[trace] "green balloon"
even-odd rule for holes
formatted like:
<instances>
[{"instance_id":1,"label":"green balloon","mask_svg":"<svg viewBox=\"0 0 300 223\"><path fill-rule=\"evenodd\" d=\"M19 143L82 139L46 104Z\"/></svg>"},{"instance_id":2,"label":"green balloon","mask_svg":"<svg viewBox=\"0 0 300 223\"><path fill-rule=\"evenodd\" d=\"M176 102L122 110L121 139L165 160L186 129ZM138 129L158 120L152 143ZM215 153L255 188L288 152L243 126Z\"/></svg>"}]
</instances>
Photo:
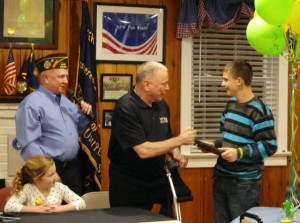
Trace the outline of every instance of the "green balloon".
<instances>
[{"instance_id":1,"label":"green balloon","mask_svg":"<svg viewBox=\"0 0 300 223\"><path fill-rule=\"evenodd\" d=\"M293 6L293 0L256 0L254 1L255 5L255 9L257 12L259 16L267 22L274 25L281 25L285 23L288 19L291 14Z\"/></svg>"},{"instance_id":2,"label":"green balloon","mask_svg":"<svg viewBox=\"0 0 300 223\"><path fill-rule=\"evenodd\" d=\"M246 33L247 39L251 47L261 54L273 56L278 55L284 51L286 47L286 40L284 31L282 27L277 25L273 25L269 24L263 20L260 16L255 16L249 23L247 27Z\"/></svg>"}]
</instances>

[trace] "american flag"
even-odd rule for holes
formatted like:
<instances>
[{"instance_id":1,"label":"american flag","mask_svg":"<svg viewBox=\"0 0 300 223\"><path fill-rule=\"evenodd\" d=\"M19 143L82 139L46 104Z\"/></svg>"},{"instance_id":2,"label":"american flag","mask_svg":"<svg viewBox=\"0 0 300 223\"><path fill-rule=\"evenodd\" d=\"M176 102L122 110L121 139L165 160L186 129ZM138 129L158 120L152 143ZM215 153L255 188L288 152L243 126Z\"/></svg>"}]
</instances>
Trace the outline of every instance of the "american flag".
<instances>
[{"instance_id":1,"label":"american flag","mask_svg":"<svg viewBox=\"0 0 300 223\"><path fill-rule=\"evenodd\" d=\"M8 95L14 95L16 92L16 78L17 80L15 61L14 63L14 58L13 53L11 48L9 51L8 59L5 71L4 82L3 84L5 92Z\"/></svg>"}]
</instances>

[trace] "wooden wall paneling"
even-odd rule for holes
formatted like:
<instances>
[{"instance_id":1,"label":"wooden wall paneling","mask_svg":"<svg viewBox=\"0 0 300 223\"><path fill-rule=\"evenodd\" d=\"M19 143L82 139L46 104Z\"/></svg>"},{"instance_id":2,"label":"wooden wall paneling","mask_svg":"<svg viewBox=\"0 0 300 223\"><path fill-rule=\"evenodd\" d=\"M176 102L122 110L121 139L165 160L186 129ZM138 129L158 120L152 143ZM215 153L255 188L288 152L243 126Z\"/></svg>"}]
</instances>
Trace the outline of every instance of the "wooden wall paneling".
<instances>
[{"instance_id":1,"label":"wooden wall paneling","mask_svg":"<svg viewBox=\"0 0 300 223\"><path fill-rule=\"evenodd\" d=\"M4 73L7 60L7 55L6 57L5 51L9 51L5 49L0 49L0 83L3 83L4 79L4 77L5 73ZM4 94L3 85L4 84L0 84L0 95L3 95Z\"/></svg>"},{"instance_id":2,"label":"wooden wall paneling","mask_svg":"<svg viewBox=\"0 0 300 223\"><path fill-rule=\"evenodd\" d=\"M78 70L79 55L80 35L80 31L82 16L82 4L80 0L69 0L70 2L69 11L70 15L69 30L70 30L69 35L70 36L69 43L68 48L69 46L69 88L73 89L75 92L75 88Z\"/></svg>"},{"instance_id":3,"label":"wooden wall paneling","mask_svg":"<svg viewBox=\"0 0 300 223\"><path fill-rule=\"evenodd\" d=\"M300 66L298 65L296 73L297 73L297 77L298 77L296 81L297 85L298 86L296 90L295 103L295 111L298 118L298 122L297 119L295 125L297 128L297 130L295 140L295 149L296 155L299 159L300 157L300 128L299 124L300 114L300 97L299 92L300 80L299 75L300 77ZM300 164L299 160L296 160L295 163L295 167L297 171L300 171ZM288 128L291 129L291 127ZM290 100L289 101L290 103Z\"/></svg>"},{"instance_id":4,"label":"wooden wall paneling","mask_svg":"<svg viewBox=\"0 0 300 223\"><path fill-rule=\"evenodd\" d=\"M70 40L69 32L70 34L69 27L69 17L71 16L69 12L70 4L70 0L67 0L63 1L59 1L59 6L58 31L58 48L53 50L42 50L43 52L41 56L45 56L49 54L58 53L66 53L69 57L70 59L69 48L69 38Z\"/></svg>"},{"instance_id":5,"label":"wooden wall paneling","mask_svg":"<svg viewBox=\"0 0 300 223\"><path fill-rule=\"evenodd\" d=\"M22 52L20 50L19 63L19 71L17 73L17 77L21 74L24 62L24 60L27 60L29 55L31 51L30 49L23 49Z\"/></svg>"},{"instance_id":6,"label":"wooden wall paneling","mask_svg":"<svg viewBox=\"0 0 300 223\"><path fill-rule=\"evenodd\" d=\"M137 64L118 64L116 68L117 68L117 73L120 74L124 73L125 74L132 74L133 76L133 84L135 83L135 79L138 66Z\"/></svg>"},{"instance_id":7,"label":"wooden wall paneling","mask_svg":"<svg viewBox=\"0 0 300 223\"><path fill-rule=\"evenodd\" d=\"M213 168L204 168L203 171L204 171L203 188L203 195L202 193L203 199L202 197L203 210L202 215L203 223L209 222L213 222L213 217L212 202L213 184Z\"/></svg>"},{"instance_id":8,"label":"wooden wall paneling","mask_svg":"<svg viewBox=\"0 0 300 223\"><path fill-rule=\"evenodd\" d=\"M106 191L109 190L109 176L108 172L109 166L109 160L107 155L109 142L110 134L111 130L109 129L101 129L100 133L101 141L101 159L102 165L101 163L102 181L102 190ZM101 124L102 126L102 121Z\"/></svg>"},{"instance_id":9,"label":"wooden wall paneling","mask_svg":"<svg viewBox=\"0 0 300 223\"><path fill-rule=\"evenodd\" d=\"M103 110L106 109L113 109L115 103L111 102L101 102L100 100L98 109L100 116L100 127L101 147L101 157L102 163L101 167L102 173L102 190L108 190L109 188L109 176L108 172L109 164L109 160L107 154L110 136L110 129L103 129L102 126L102 118ZM106 73L115 73L117 72L117 68L116 64L107 64L98 62L96 67L97 71L97 75L99 86L99 94L101 91L100 86L101 74ZM99 95L99 101L100 99L100 93Z\"/></svg>"},{"instance_id":10,"label":"wooden wall paneling","mask_svg":"<svg viewBox=\"0 0 300 223\"><path fill-rule=\"evenodd\" d=\"M138 4L143 5L162 5L162 0L150 0L152 1L146 0L137 0Z\"/></svg>"},{"instance_id":11,"label":"wooden wall paneling","mask_svg":"<svg viewBox=\"0 0 300 223\"><path fill-rule=\"evenodd\" d=\"M102 190L109 190L109 176L108 172L109 166L109 160L107 155L108 149L111 130L102 128L102 120L103 110L110 109L111 111L114 107L114 103L112 102L99 102L100 119L100 123L101 129L100 127L101 147L101 153L102 167L101 165L102 171ZM101 76L99 76L103 73L116 73L117 69L115 64L106 64L98 63L97 66L97 74L99 86L99 92L101 92L100 85Z\"/></svg>"},{"instance_id":12,"label":"wooden wall paneling","mask_svg":"<svg viewBox=\"0 0 300 223\"><path fill-rule=\"evenodd\" d=\"M280 207L285 199L286 192L287 186L287 181L286 170L285 172L286 167L275 167L267 166L263 172L262 182L261 197L261 205L263 206Z\"/></svg>"},{"instance_id":13,"label":"wooden wall paneling","mask_svg":"<svg viewBox=\"0 0 300 223\"><path fill-rule=\"evenodd\" d=\"M129 67L129 65L127 64L116 64L116 73L118 74L122 74L127 73L127 67Z\"/></svg>"},{"instance_id":14,"label":"wooden wall paneling","mask_svg":"<svg viewBox=\"0 0 300 223\"><path fill-rule=\"evenodd\" d=\"M190 168L188 169L180 169L179 172L182 178L187 185L190 189L192 193L193 199L193 201L185 202L181 203L181 207L182 217L183 222L196 223L202 223L203 216L204 210L204 196L203 198L204 190L204 170L199 168ZM209 222L211 221L206 221Z\"/></svg>"},{"instance_id":15,"label":"wooden wall paneling","mask_svg":"<svg viewBox=\"0 0 300 223\"><path fill-rule=\"evenodd\" d=\"M300 121L296 120L300 118L300 105L299 101L300 101L299 91L298 89L300 85L300 79L298 78L297 78L296 82L298 87L297 86L295 97L295 112L297 117L296 119L295 128L297 129L295 135L296 133L295 142L295 152L296 157L300 158L300 147L299 122ZM288 108L288 113L289 111L288 118L288 137L289 141L288 142L288 147L290 151L290 140L292 135L291 128L292 127L290 121L291 123L291 114L290 105L292 93L292 82L290 78L289 77L288 89L289 87L289 92L287 104ZM295 163L295 169L298 171L300 171L300 164L298 160ZM297 77L299 77L300 73L300 66L296 66L296 71ZM292 70L292 66L293 65L289 64L289 74L291 74ZM286 170L289 171L289 168Z\"/></svg>"},{"instance_id":16,"label":"wooden wall paneling","mask_svg":"<svg viewBox=\"0 0 300 223\"><path fill-rule=\"evenodd\" d=\"M8 56L8 49L2 49L1 55L1 59L0 74L1 74L0 79L0 83L4 83L5 70L7 62ZM0 84L0 93L1 95L5 95L5 90L4 92L3 84Z\"/></svg>"},{"instance_id":17,"label":"wooden wall paneling","mask_svg":"<svg viewBox=\"0 0 300 223\"><path fill-rule=\"evenodd\" d=\"M59 36L58 51L60 52L64 52L71 56L69 52L69 47L70 43L69 42L71 38L79 38L77 34L77 37L73 35L71 37L69 30L70 18L71 14L70 13L71 4L71 0L66 0L68 1L60 1L59 21L59 26L58 30ZM72 14L72 18L73 20L73 15ZM76 18L76 17L74 18L75 20Z\"/></svg>"},{"instance_id":18,"label":"wooden wall paneling","mask_svg":"<svg viewBox=\"0 0 300 223\"><path fill-rule=\"evenodd\" d=\"M118 3L118 0L92 0L93 3L97 2L100 3Z\"/></svg>"},{"instance_id":19,"label":"wooden wall paneling","mask_svg":"<svg viewBox=\"0 0 300 223\"><path fill-rule=\"evenodd\" d=\"M137 1L139 0L118 0L118 3L121 4L121 3L124 4L137 4Z\"/></svg>"},{"instance_id":20,"label":"wooden wall paneling","mask_svg":"<svg viewBox=\"0 0 300 223\"><path fill-rule=\"evenodd\" d=\"M168 67L169 73L169 84L170 90L167 92L165 97L171 109L171 118L170 123L172 123L172 128L174 136L180 134L180 89L181 83L180 79L181 57L181 40L176 38L176 32L177 22L179 14L179 9L180 1L178 0L172 1L166 0L162 3L166 8L165 34L166 35L165 42L165 59L166 63L164 64ZM174 4L175 1L178 4Z\"/></svg>"}]
</instances>

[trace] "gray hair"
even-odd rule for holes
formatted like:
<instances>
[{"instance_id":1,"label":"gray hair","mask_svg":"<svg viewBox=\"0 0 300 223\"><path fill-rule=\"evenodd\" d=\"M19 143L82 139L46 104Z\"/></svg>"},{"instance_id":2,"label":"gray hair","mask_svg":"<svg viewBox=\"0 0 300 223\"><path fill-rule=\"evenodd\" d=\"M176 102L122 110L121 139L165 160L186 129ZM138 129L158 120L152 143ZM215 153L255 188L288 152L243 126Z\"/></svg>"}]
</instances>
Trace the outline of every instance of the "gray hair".
<instances>
[{"instance_id":1,"label":"gray hair","mask_svg":"<svg viewBox=\"0 0 300 223\"><path fill-rule=\"evenodd\" d=\"M150 79L154 78L158 70L161 70L168 71L167 67L164 65L158 62L152 61L151 61L143 63L137 70L136 81L136 83L140 83L146 79L148 78Z\"/></svg>"}]
</instances>

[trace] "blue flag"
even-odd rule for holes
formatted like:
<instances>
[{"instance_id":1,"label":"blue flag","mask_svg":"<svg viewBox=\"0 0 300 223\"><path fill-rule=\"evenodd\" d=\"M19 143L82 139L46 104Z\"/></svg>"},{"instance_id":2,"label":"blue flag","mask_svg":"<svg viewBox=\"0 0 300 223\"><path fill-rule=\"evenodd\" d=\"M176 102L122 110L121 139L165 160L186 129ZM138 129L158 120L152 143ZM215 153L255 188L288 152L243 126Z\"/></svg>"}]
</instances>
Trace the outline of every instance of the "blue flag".
<instances>
[{"instance_id":1,"label":"blue flag","mask_svg":"<svg viewBox=\"0 0 300 223\"><path fill-rule=\"evenodd\" d=\"M38 89L39 85L37 73L37 70L35 68L35 58L34 53L32 50L28 59L29 65L29 71L31 71L27 73L28 83L30 92L32 92Z\"/></svg>"},{"instance_id":2,"label":"blue flag","mask_svg":"<svg viewBox=\"0 0 300 223\"><path fill-rule=\"evenodd\" d=\"M98 100L97 77L96 71L95 48L95 44L94 33L90 18L87 1L82 1L82 22L80 36L80 54L78 76L77 78L76 95L79 99L82 99L92 105L94 114L96 114L96 105ZM97 122L96 117L91 120L89 125L85 131L80 138L81 146L83 150L87 155L89 163L85 162L84 167L84 177L85 182L86 192L97 190L101 190L101 153L100 136L98 130ZM88 167L90 163L92 168L92 169Z\"/></svg>"},{"instance_id":3,"label":"blue flag","mask_svg":"<svg viewBox=\"0 0 300 223\"><path fill-rule=\"evenodd\" d=\"M39 86L37 74L37 70L33 69L35 68L35 58L34 53L32 50L27 60L22 69L22 71L21 75L27 80L28 80L28 85L30 93L31 92L35 91Z\"/></svg>"}]
</instances>

